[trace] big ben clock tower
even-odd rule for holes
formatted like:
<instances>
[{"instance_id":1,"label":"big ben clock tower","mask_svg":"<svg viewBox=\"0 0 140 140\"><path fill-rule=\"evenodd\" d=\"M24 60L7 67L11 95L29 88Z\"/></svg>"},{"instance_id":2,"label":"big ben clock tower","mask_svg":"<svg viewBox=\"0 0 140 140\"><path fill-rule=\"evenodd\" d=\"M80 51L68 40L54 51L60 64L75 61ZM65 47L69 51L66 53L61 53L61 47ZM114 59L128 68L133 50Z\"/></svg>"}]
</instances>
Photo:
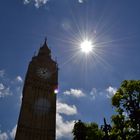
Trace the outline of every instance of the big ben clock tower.
<instances>
[{"instance_id":1,"label":"big ben clock tower","mask_svg":"<svg viewBox=\"0 0 140 140\"><path fill-rule=\"evenodd\" d=\"M58 68L57 64L51 57L51 50L49 49L45 40L44 44L43 45L40 49L37 56L34 56L29 64L28 70L26 76L24 85L23 90L23 95L21 109L18 121L17 130L15 138L15 140L55 140L56 119L56 95L55 90L57 89L58 81Z\"/></svg>"}]
</instances>

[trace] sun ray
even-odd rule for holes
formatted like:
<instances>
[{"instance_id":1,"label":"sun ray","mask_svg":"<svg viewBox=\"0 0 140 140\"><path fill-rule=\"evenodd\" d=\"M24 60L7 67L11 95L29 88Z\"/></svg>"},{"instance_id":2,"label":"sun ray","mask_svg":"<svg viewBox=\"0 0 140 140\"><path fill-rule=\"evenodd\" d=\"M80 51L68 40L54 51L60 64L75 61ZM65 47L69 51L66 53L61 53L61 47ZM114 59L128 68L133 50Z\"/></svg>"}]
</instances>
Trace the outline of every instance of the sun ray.
<instances>
[{"instance_id":1,"label":"sun ray","mask_svg":"<svg viewBox=\"0 0 140 140\"><path fill-rule=\"evenodd\" d=\"M87 10L85 8L85 12L79 16L78 13L74 13L75 10L71 9L71 15L72 19L70 22L72 23L70 29L65 31L66 35L62 34L57 36L59 37L51 36L58 41L61 41L61 43L66 43L67 46L64 48L63 52L64 54L60 56L61 60L62 60L60 65L59 63L60 68L70 64L74 64L79 68L81 73L81 77L83 77L83 80L87 81L89 75L89 71L91 71L101 66L104 70L111 71L112 67L109 63L106 58L110 55L110 49L108 49L108 47L112 47L113 49L117 46L117 42L125 40L130 38L132 37L127 37L115 39L114 40L110 33L112 30L116 28L116 24L119 25L113 21L110 24L110 20L106 20L104 21L106 15L104 12L99 18L96 24L94 23L89 22L90 20L89 21L90 14L88 14L88 7ZM118 52L111 52L111 55L116 53ZM108 10L105 7L104 11Z\"/></svg>"}]
</instances>

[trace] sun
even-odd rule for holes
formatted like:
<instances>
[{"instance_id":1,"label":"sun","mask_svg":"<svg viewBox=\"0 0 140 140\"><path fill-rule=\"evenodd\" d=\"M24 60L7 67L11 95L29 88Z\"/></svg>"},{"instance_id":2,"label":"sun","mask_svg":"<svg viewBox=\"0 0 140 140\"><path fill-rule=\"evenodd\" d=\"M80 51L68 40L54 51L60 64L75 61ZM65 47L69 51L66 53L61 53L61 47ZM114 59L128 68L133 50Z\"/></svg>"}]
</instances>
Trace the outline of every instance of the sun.
<instances>
[{"instance_id":1,"label":"sun","mask_svg":"<svg viewBox=\"0 0 140 140\"><path fill-rule=\"evenodd\" d=\"M91 52L92 52L94 46L92 42L89 40L85 39L82 43L81 41L80 47L82 52L84 52L86 54L90 53Z\"/></svg>"}]
</instances>

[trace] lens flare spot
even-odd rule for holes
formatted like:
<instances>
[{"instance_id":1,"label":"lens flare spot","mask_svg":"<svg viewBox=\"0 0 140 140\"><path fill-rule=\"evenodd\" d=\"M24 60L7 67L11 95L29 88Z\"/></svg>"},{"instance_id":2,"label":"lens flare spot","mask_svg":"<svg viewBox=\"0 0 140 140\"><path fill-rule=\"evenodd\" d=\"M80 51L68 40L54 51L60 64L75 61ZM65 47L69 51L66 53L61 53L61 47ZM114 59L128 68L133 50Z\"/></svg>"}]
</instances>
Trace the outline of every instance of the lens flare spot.
<instances>
[{"instance_id":1,"label":"lens flare spot","mask_svg":"<svg viewBox=\"0 0 140 140\"><path fill-rule=\"evenodd\" d=\"M54 91L55 94L59 93L59 91L60 90L56 89Z\"/></svg>"}]
</instances>

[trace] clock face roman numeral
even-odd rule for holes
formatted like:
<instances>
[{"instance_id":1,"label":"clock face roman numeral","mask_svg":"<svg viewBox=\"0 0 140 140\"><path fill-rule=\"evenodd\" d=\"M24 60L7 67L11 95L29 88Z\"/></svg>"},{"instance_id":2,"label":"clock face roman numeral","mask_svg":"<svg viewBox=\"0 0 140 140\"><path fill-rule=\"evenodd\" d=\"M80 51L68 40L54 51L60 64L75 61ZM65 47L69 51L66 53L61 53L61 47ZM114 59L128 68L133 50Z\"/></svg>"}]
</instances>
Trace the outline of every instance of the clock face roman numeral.
<instances>
[{"instance_id":1,"label":"clock face roman numeral","mask_svg":"<svg viewBox=\"0 0 140 140\"><path fill-rule=\"evenodd\" d=\"M40 78L42 78L46 79L50 78L51 74L51 72L46 68L39 68L38 70L37 68L37 73Z\"/></svg>"}]
</instances>

